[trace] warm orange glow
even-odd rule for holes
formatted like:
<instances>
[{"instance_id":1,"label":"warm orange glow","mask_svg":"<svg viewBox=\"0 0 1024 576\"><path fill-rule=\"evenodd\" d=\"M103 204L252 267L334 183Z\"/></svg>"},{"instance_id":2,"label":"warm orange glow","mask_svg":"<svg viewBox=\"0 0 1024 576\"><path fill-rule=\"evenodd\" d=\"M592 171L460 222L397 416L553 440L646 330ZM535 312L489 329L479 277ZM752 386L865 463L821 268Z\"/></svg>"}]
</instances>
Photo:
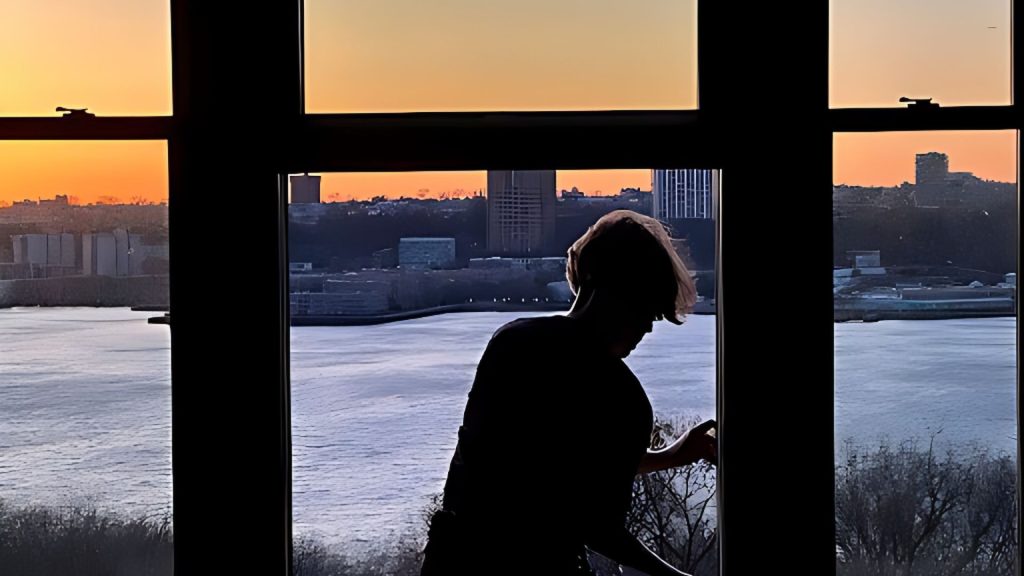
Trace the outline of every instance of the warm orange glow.
<instances>
[{"instance_id":1,"label":"warm orange glow","mask_svg":"<svg viewBox=\"0 0 1024 576\"><path fill-rule=\"evenodd\" d=\"M394 199L402 197L411 198L465 197L487 188L486 171L466 171L462 172L351 173L330 173L321 175L321 200L326 202L369 199L375 196L383 196ZM588 195L616 195L623 187L634 187L651 190L650 170L574 170L570 171L556 171L556 191L576 187Z\"/></svg>"},{"instance_id":2,"label":"warm orange glow","mask_svg":"<svg viewBox=\"0 0 1024 576\"><path fill-rule=\"evenodd\" d=\"M56 116L55 107L86 108L98 115L169 115L171 110L170 6L168 0L4 0L0 16L0 116Z\"/></svg>"},{"instance_id":3,"label":"warm orange glow","mask_svg":"<svg viewBox=\"0 0 1024 576\"><path fill-rule=\"evenodd\" d=\"M307 112L392 112L452 110L579 110L696 108L696 0L440 0L349 0L343 1L305 0L305 60Z\"/></svg>"},{"instance_id":4,"label":"warm orange glow","mask_svg":"<svg viewBox=\"0 0 1024 576\"><path fill-rule=\"evenodd\" d=\"M1017 133L1013 131L983 132L966 132L868 133L836 134L834 138L834 151L833 183L868 186L893 186L905 182L915 183L915 154L930 152L942 152L949 156L949 170L972 172L980 178L1005 182L1017 182Z\"/></svg>"},{"instance_id":5,"label":"warm orange glow","mask_svg":"<svg viewBox=\"0 0 1024 576\"><path fill-rule=\"evenodd\" d=\"M447 0L443 2L355 0L340 2L305 1L307 101L309 111L693 108L696 104L696 0L587 0ZM0 115L54 115L55 106L86 107L102 115L168 114L171 110L169 1L165 0L5 0L0 29ZM1010 97L1011 0L830 0L830 85L832 106L899 106L898 96L931 97L944 104L1007 104Z\"/></svg>"},{"instance_id":6,"label":"warm orange glow","mask_svg":"<svg viewBox=\"0 0 1024 576\"><path fill-rule=\"evenodd\" d=\"M556 173L556 190L570 189L574 186L589 196L600 195L617 195L623 187L638 188L649 191L652 187L651 170L561 170Z\"/></svg>"},{"instance_id":7,"label":"warm orange glow","mask_svg":"<svg viewBox=\"0 0 1024 576\"><path fill-rule=\"evenodd\" d=\"M830 0L830 106L835 107L884 107L905 106L897 101L902 96L913 98L931 98L942 105L984 105L1009 104L1011 96L1011 0Z\"/></svg>"},{"instance_id":8,"label":"warm orange glow","mask_svg":"<svg viewBox=\"0 0 1024 576\"><path fill-rule=\"evenodd\" d=\"M118 201L127 203L139 200L150 202L166 201L168 197L168 185L167 146L165 141L0 141L0 205L26 199L49 199L59 194L68 196L79 204Z\"/></svg>"}]
</instances>

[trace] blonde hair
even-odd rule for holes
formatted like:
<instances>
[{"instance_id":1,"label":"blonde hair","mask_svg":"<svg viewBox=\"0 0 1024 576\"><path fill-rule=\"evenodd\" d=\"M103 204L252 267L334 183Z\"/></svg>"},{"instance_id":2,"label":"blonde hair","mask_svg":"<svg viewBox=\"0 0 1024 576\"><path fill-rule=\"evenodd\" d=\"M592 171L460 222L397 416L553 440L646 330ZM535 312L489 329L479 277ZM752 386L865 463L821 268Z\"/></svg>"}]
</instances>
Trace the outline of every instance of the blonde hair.
<instances>
[{"instance_id":1,"label":"blonde hair","mask_svg":"<svg viewBox=\"0 0 1024 576\"><path fill-rule=\"evenodd\" d=\"M584 233L568 250L566 277L574 294L599 287L610 288L618 294L653 306L653 312L658 320L663 318L680 325L698 298L692 277L673 246L668 229L659 220L628 210L616 210L603 216Z\"/></svg>"}]
</instances>

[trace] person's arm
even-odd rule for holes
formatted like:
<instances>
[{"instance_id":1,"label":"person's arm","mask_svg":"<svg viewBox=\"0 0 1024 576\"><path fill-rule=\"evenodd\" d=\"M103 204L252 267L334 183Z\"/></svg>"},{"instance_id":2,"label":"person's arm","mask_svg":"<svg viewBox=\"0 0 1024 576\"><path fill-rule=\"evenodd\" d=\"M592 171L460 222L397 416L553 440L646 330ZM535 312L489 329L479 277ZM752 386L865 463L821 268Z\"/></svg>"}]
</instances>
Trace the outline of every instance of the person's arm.
<instances>
[{"instance_id":1,"label":"person's arm","mask_svg":"<svg viewBox=\"0 0 1024 576\"><path fill-rule=\"evenodd\" d=\"M717 427L715 420L708 420L689 429L668 447L660 450L648 450L640 462L637 473L642 474L693 464L703 459L713 464L717 464L717 438L710 431Z\"/></svg>"},{"instance_id":2,"label":"person's arm","mask_svg":"<svg viewBox=\"0 0 1024 576\"><path fill-rule=\"evenodd\" d=\"M677 569L666 562L645 546L634 536L623 527L618 529L607 530L597 534L592 535L587 544L590 548L616 562L646 573L651 576L689 576L688 574Z\"/></svg>"}]
</instances>

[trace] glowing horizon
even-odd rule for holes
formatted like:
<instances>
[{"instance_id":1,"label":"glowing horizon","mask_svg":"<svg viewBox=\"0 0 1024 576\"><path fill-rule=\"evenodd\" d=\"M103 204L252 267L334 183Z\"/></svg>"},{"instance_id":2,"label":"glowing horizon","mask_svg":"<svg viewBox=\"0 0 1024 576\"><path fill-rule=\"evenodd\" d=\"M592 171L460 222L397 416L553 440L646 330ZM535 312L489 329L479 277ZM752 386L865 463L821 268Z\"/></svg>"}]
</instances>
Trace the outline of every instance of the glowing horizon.
<instances>
[{"instance_id":1,"label":"glowing horizon","mask_svg":"<svg viewBox=\"0 0 1024 576\"><path fill-rule=\"evenodd\" d=\"M166 142L160 141L0 141L0 208L21 200L51 199L57 195L68 195L72 204L119 203L163 203L168 197ZM915 154L938 151L949 156L950 171L970 172L982 179L1016 183L1017 135L1015 131L991 132L839 133L834 137L833 185L896 186L903 182L915 182ZM442 171L434 172L383 172L315 173L322 176L321 197L323 202L367 200L375 196L416 198L465 197L486 189L486 171ZM616 170L556 170L556 192L576 187L588 196L617 195L623 187L651 190L650 169L620 169Z\"/></svg>"},{"instance_id":2,"label":"glowing horizon","mask_svg":"<svg viewBox=\"0 0 1024 576\"><path fill-rule=\"evenodd\" d=\"M77 204L90 204L98 201L131 203L136 200L157 203L167 200L169 186L166 141L112 141L0 141L0 206L23 200L51 199L56 195L68 195Z\"/></svg>"},{"instance_id":3,"label":"glowing horizon","mask_svg":"<svg viewBox=\"0 0 1024 576\"><path fill-rule=\"evenodd\" d=\"M947 153L950 172L970 172L982 179L1013 183L1017 183L1017 131L1001 131L842 133L835 134L833 140L833 185L895 186L905 182L915 183L915 155L930 152Z\"/></svg>"},{"instance_id":4,"label":"glowing horizon","mask_svg":"<svg viewBox=\"0 0 1024 576\"><path fill-rule=\"evenodd\" d=\"M394 172L312 173L321 176L321 202L357 200L366 200L376 196L384 196L390 199L404 198L439 198L443 196L458 197L472 196L479 191L486 192L487 182L486 171L439 171L435 172ZM630 170L556 170L556 191L578 188L589 196L608 196L618 194L622 188L632 187L650 190L650 169Z\"/></svg>"}]
</instances>

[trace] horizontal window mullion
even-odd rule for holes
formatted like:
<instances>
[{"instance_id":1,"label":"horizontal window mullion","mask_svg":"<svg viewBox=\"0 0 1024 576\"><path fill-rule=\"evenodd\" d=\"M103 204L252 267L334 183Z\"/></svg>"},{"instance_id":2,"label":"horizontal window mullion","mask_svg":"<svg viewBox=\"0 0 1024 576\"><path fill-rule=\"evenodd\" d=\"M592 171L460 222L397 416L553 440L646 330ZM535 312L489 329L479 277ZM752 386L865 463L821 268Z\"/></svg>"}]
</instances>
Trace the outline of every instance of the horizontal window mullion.
<instances>
[{"instance_id":1,"label":"horizontal window mullion","mask_svg":"<svg viewBox=\"0 0 1024 576\"><path fill-rule=\"evenodd\" d=\"M664 168L703 168L722 166L726 129L714 130L694 113L677 113L483 114L442 114L306 116L293 143L288 148L288 172L315 171L469 170L492 169L570 169L643 167Z\"/></svg>"},{"instance_id":2,"label":"horizontal window mullion","mask_svg":"<svg viewBox=\"0 0 1024 576\"><path fill-rule=\"evenodd\" d=\"M992 130L1021 129L1020 118L1015 106L995 106L991 107L955 107L917 110L908 108L880 109L835 109L829 110L828 116L831 129L836 132L924 131L947 130Z\"/></svg>"},{"instance_id":3,"label":"horizontal window mullion","mask_svg":"<svg viewBox=\"0 0 1024 576\"><path fill-rule=\"evenodd\" d=\"M139 140L168 139L172 136L173 117L126 117L46 118L34 117L14 118L0 118L0 140Z\"/></svg>"}]
</instances>

